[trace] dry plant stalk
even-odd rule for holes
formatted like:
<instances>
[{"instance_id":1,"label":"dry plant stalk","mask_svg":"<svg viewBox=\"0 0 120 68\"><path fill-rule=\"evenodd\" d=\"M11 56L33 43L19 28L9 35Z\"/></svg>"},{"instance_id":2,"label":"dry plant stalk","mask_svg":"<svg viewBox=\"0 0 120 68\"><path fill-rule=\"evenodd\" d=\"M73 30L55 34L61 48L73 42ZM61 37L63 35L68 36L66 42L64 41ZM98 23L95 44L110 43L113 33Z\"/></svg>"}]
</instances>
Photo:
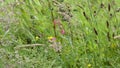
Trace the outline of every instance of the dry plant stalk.
<instances>
[{"instance_id":1,"label":"dry plant stalk","mask_svg":"<svg viewBox=\"0 0 120 68\"><path fill-rule=\"evenodd\" d=\"M116 36L114 36L114 39L120 39L120 35Z\"/></svg>"},{"instance_id":2,"label":"dry plant stalk","mask_svg":"<svg viewBox=\"0 0 120 68\"><path fill-rule=\"evenodd\" d=\"M44 44L28 44L24 45L20 45L13 48L16 50L18 50L22 48L27 48L39 46L44 46Z\"/></svg>"}]
</instances>

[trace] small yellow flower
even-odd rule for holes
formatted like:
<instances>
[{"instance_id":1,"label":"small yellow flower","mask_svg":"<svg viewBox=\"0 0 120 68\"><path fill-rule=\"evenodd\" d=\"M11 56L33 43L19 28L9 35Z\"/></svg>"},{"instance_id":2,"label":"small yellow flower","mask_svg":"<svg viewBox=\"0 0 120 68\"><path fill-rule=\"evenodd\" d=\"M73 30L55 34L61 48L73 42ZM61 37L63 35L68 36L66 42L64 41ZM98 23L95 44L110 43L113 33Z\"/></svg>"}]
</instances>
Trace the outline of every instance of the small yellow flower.
<instances>
[{"instance_id":1,"label":"small yellow flower","mask_svg":"<svg viewBox=\"0 0 120 68\"><path fill-rule=\"evenodd\" d=\"M35 37L36 41L40 38L38 36Z\"/></svg>"},{"instance_id":2,"label":"small yellow flower","mask_svg":"<svg viewBox=\"0 0 120 68\"><path fill-rule=\"evenodd\" d=\"M86 65L89 67L91 67L91 64Z\"/></svg>"},{"instance_id":3,"label":"small yellow flower","mask_svg":"<svg viewBox=\"0 0 120 68\"><path fill-rule=\"evenodd\" d=\"M48 36L48 40L50 40L54 38L55 37L50 36L49 38Z\"/></svg>"},{"instance_id":4,"label":"small yellow flower","mask_svg":"<svg viewBox=\"0 0 120 68\"><path fill-rule=\"evenodd\" d=\"M56 41L56 38L51 36L49 38L48 36L48 41L51 42L51 43Z\"/></svg>"}]
</instances>

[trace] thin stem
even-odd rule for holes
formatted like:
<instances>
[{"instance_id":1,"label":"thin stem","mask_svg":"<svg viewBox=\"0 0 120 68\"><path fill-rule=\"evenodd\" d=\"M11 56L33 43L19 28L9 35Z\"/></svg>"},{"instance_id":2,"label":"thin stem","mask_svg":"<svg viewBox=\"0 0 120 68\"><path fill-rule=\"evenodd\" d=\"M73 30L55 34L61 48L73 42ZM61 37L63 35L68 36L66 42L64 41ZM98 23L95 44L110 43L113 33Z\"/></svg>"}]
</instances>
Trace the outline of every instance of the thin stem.
<instances>
[{"instance_id":1,"label":"thin stem","mask_svg":"<svg viewBox=\"0 0 120 68\"><path fill-rule=\"evenodd\" d=\"M51 4L49 0L46 1L48 1L48 5L50 9L51 16L53 24L54 34L56 38L56 28L54 22L54 17L53 10L51 6Z\"/></svg>"},{"instance_id":2,"label":"thin stem","mask_svg":"<svg viewBox=\"0 0 120 68\"><path fill-rule=\"evenodd\" d=\"M73 42L73 34L71 24L71 22L69 22L70 33L72 44Z\"/></svg>"}]
</instances>

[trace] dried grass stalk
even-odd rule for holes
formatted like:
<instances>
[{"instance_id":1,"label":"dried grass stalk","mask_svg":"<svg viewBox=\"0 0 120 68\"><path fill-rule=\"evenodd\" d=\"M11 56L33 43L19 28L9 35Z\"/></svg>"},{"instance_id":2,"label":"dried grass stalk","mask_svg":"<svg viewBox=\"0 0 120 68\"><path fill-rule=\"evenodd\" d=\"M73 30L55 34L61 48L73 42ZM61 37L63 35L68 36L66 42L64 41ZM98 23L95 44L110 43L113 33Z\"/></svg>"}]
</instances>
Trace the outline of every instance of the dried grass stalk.
<instances>
[{"instance_id":1,"label":"dried grass stalk","mask_svg":"<svg viewBox=\"0 0 120 68\"><path fill-rule=\"evenodd\" d=\"M13 48L16 50L18 50L22 48L27 48L39 46L44 46L44 44L28 44L24 45L20 45Z\"/></svg>"}]
</instances>

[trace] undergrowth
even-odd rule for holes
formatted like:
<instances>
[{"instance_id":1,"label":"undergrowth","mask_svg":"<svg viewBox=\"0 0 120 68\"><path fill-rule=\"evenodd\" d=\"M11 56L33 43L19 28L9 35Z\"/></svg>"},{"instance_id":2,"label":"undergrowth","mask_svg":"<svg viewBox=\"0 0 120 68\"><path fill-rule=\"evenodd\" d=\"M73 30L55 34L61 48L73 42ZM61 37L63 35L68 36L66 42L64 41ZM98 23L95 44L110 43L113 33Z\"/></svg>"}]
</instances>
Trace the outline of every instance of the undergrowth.
<instances>
[{"instance_id":1,"label":"undergrowth","mask_svg":"<svg viewBox=\"0 0 120 68\"><path fill-rule=\"evenodd\" d=\"M32 68L30 67L37 68L119 68L120 66L120 56L119 58L120 52L120 18L120 4L119 6L120 1L118 0L33 0L0 0L0 68Z\"/></svg>"}]
</instances>

